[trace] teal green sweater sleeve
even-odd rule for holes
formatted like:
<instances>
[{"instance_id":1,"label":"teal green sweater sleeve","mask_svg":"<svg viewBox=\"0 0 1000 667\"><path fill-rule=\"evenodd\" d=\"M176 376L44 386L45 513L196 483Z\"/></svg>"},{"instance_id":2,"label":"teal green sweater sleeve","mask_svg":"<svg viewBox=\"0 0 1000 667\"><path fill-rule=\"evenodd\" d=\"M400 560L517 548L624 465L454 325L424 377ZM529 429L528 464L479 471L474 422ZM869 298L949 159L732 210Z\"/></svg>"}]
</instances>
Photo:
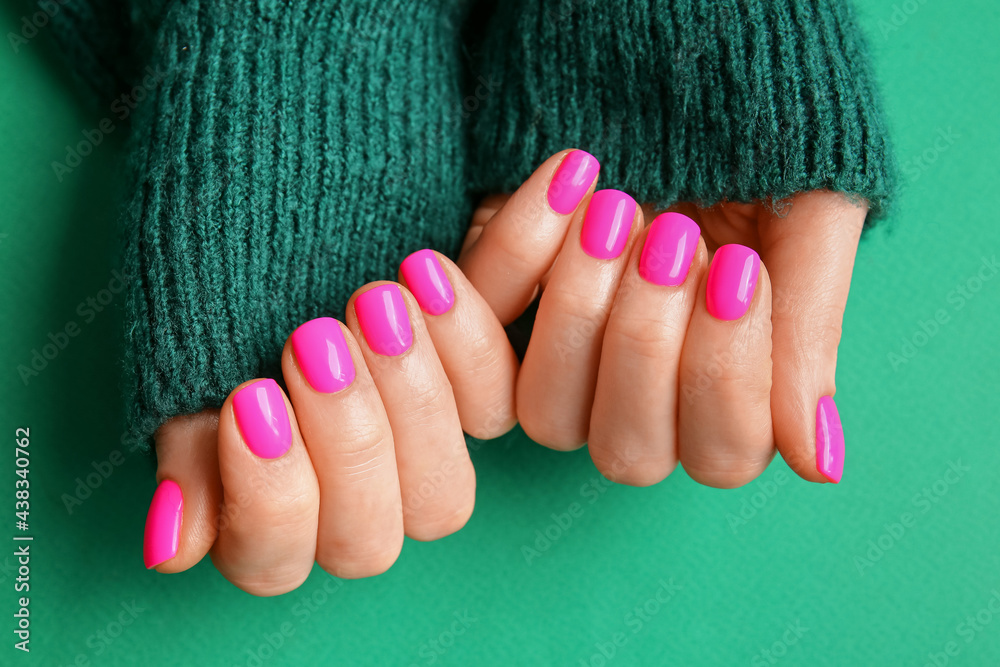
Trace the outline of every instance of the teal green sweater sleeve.
<instances>
[{"instance_id":1,"label":"teal green sweater sleeve","mask_svg":"<svg viewBox=\"0 0 1000 667\"><path fill-rule=\"evenodd\" d=\"M254 377L280 378L280 353L293 328L318 315L341 317L350 292L371 280L392 278L405 255L426 246L454 255L465 233L475 193L515 189L546 156L575 145L601 158L603 185L627 190L645 202L752 200L826 187L864 196L880 214L891 192L890 160L865 48L847 3L814 1L510 0L481 6L471 22L466 0L328 0L319 2L159 0L144 3L113 0L65 0L52 28L103 108L128 95L130 132L126 160L129 198L122 209L124 272L127 279L124 393L132 441L145 445L165 419L220 406L235 386Z\"/></svg>"},{"instance_id":2,"label":"teal green sweater sleeve","mask_svg":"<svg viewBox=\"0 0 1000 667\"><path fill-rule=\"evenodd\" d=\"M463 75L460 32L465 2L434 0L288 2L280 0L171 0L118 12L114 2L69 0L63 20L79 29L62 31L65 52L90 52L82 70L105 105L140 86L131 115L126 167L129 197L123 209L124 272L129 282L125 308L125 397L131 441L147 447L154 430L171 417L220 406L235 386L257 377L281 378L280 359L285 340L299 324L321 315L342 319L350 293L372 280L394 278L403 257L427 246L455 254L467 227L472 207L465 181L465 133L452 101L460 100ZM125 44L102 43L122 22L133 32ZM101 31L100 14L115 19Z\"/></svg>"},{"instance_id":3,"label":"teal green sweater sleeve","mask_svg":"<svg viewBox=\"0 0 1000 667\"><path fill-rule=\"evenodd\" d=\"M744 202L783 198L801 190L828 189L855 194L869 200L873 218L884 213L892 191L893 166L866 45L850 4L839 0L579 0L510 0L500 3L470 37L473 73L493 83L470 116L472 144L477 147L470 166L472 183L481 191L512 191L545 157L571 146L591 151L602 162L601 186L627 190L639 200L663 204L690 200L707 206L724 200Z\"/></svg>"}]
</instances>

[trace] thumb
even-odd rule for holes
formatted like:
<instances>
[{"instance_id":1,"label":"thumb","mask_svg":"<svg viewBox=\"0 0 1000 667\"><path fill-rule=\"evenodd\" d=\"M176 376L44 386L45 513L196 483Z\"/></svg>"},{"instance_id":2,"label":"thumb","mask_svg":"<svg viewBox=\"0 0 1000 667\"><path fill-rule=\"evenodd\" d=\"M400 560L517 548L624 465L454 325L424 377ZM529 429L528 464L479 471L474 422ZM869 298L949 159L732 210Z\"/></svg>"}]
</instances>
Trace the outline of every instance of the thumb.
<instances>
[{"instance_id":1,"label":"thumb","mask_svg":"<svg viewBox=\"0 0 1000 667\"><path fill-rule=\"evenodd\" d=\"M824 190L794 195L787 215L763 213L759 224L762 258L770 273L773 291L772 318L772 350L773 378L771 406L776 445L788 465L805 480L840 482L844 459L843 431L834 401L837 354L858 242L867 212L867 204L854 202L843 194Z\"/></svg>"},{"instance_id":2,"label":"thumb","mask_svg":"<svg viewBox=\"0 0 1000 667\"><path fill-rule=\"evenodd\" d=\"M505 327L524 312L535 296L540 282L555 261L573 217L593 193L600 167L595 157L581 150L565 150L547 159L495 213L489 217L491 199L486 200L475 216L458 262L459 267L472 285L482 296Z\"/></svg>"}]
</instances>

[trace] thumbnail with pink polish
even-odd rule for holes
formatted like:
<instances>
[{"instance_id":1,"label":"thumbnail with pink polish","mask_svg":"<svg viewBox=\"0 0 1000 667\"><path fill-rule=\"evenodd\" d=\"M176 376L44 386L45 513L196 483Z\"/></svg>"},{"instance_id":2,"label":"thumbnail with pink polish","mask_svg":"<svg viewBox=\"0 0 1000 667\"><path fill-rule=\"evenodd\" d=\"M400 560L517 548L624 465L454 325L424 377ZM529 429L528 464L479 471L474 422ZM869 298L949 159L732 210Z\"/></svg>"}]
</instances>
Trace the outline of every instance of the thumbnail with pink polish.
<instances>
[{"instance_id":1,"label":"thumbnail with pink polish","mask_svg":"<svg viewBox=\"0 0 1000 667\"><path fill-rule=\"evenodd\" d=\"M297 362L310 386L317 391L325 393L334 393L348 387L353 382L356 372L343 331L338 321L332 318L325 317L312 320L303 324L294 331L291 337L292 348Z\"/></svg>"},{"instance_id":2,"label":"thumbnail with pink polish","mask_svg":"<svg viewBox=\"0 0 1000 667\"><path fill-rule=\"evenodd\" d=\"M595 157L582 150L575 150L568 153L558 168L549 186L547 197L550 207L559 214L568 214L573 212L579 204L589 189L600 169L600 165Z\"/></svg>"},{"instance_id":3,"label":"thumbnail with pink polish","mask_svg":"<svg viewBox=\"0 0 1000 667\"><path fill-rule=\"evenodd\" d=\"M837 408L832 397L824 396L819 400L816 415L816 430L817 468L820 473L830 481L838 484L842 477L845 454L845 444L842 426Z\"/></svg>"},{"instance_id":4,"label":"thumbnail with pink polish","mask_svg":"<svg viewBox=\"0 0 1000 667\"><path fill-rule=\"evenodd\" d=\"M237 392L233 398L233 407L238 427L247 446L257 456L266 459L277 458L287 452L291 444L291 431L289 417L281 390L273 379L263 379L246 386Z\"/></svg>"},{"instance_id":5,"label":"thumbnail with pink polish","mask_svg":"<svg viewBox=\"0 0 1000 667\"><path fill-rule=\"evenodd\" d=\"M700 227L690 218L680 213L669 212L659 215L650 225L640 257L639 266L640 277L653 284L667 286L679 286L686 280L700 237Z\"/></svg>"},{"instance_id":6,"label":"thumbnail with pink polish","mask_svg":"<svg viewBox=\"0 0 1000 667\"><path fill-rule=\"evenodd\" d=\"M722 245L717 251L710 265L706 288L706 306L712 316L725 321L737 320L745 314L751 304L760 269L760 259L756 252L750 248L736 244Z\"/></svg>"},{"instance_id":7,"label":"thumbnail with pink polish","mask_svg":"<svg viewBox=\"0 0 1000 667\"><path fill-rule=\"evenodd\" d=\"M619 257L626 246L633 223L637 206L635 201L626 193L616 190L607 189L595 192L588 205L581 230L581 246L587 254L598 259L613 259Z\"/></svg>"},{"instance_id":8,"label":"thumbnail with pink polish","mask_svg":"<svg viewBox=\"0 0 1000 667\"><path fill-rule=\"evenodd\" d=\"M178 550L183 511L183 498L179 484L166 478L158 486L154 494L147 516L144 533L144 562L147 569L152 568L176 556Z\"/></svg>"},{"instance_id":9,"label":"thumbnail with pink polish","mask_svg":"<svg viewBox=\"0 0 1000 667\"><path fill-rule=\"evenodd\" d=\"M454 293L451 285L435 253L430 248L416 252L408 256L401 264L401 273L406 282L409 289L424 312L431 315L440 315L450 310L454 303Z\"/></svg>"},{"instance_id":10,"label":"thumbnail with pink polish","mask_svg":"<svg viewBox=\"0 0 1000 667\"><path fill-rule=\"evenodd\" d=\"M412 330L404 301L398 285L385 283L362 294L356 298L354 306L362 332L371 349L378 354L389 356L396 356L408 350L412 343Z\"/></svg>"}]
</instances>

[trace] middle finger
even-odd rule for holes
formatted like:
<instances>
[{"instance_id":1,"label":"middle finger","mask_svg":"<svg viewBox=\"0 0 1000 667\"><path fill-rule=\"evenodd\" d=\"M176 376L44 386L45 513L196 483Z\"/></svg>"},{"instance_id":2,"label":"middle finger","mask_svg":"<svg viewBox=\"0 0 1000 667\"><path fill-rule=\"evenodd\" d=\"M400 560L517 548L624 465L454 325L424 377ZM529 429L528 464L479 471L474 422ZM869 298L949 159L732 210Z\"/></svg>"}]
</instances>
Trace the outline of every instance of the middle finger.
<instances>
[{"instance_id":1,"label":"middle finger","mask_svg":"<svg viewBox=\"0 0 1000 667\"><path fill-rule=\"evenodd\" d=\"M572 450L581 447L587 440L604 330L627 260L635 229L642 228L642 215L633 199L624 192L603 189L593 195L583 216L577 215L566 237L547 285L541 296L533 329L518 379L516 399L518 418L526 434L538 443L559 450Z\"/></svg>"}]
</instances>

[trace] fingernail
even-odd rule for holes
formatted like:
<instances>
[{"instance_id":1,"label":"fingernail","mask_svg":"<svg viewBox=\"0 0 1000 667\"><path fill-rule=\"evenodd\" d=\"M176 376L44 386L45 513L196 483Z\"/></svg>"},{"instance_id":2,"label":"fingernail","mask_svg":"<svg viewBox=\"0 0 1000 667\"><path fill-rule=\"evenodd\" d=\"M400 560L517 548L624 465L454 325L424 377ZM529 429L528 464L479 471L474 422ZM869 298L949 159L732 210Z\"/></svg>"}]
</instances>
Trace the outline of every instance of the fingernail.
<instances>
[{"instance_id":1,"label":"fingernail","mask_svg":"<svg viewBox=\"0 0 1000 667\"><path fill-rule=\"evenodd\" d=\"M183 510L183 498L179 484L166 478L158 486L154 493L147 516L144 533L144 562L147 569L152 568L177 555Z\"/></svg>"},{"instance_id":2,"label":"fingernail","mask_svg":"<svg viewBox=\"0 0 1000 667\"><path fill-rule=\"evenodd\" d=\"M636 211L636 202L627 194L617 190L607 189L595 192L588 205L581 230L581 244L586 254L599 259L613 259L619 257L626 246Z\"/></svg>"},{"instance_id":3,"label":"fingernail","mask_svg":"<svg viewBox=\"0 0 1000 667\"><path fill-rule=\"evenodd\" d=\"M816 417L817 470L825 477L833 483L839 483L842 477L845 453L845 444L842 426L838 411L832 396L823 396L818 403Z\"/></svg>"},{"instance_id":4,"label":"fingernail","mask_svg":"<svg viewBox=\"0 0 1000 667\"><path fill-rule=\"evenodd\" d=\"M354 305L362 332L372 350L378 354L389 356L396 356L408 350L412 343L412 331L407 311L399 286L394 284L386 284L374 288L358 296Z\"/></svg>"},{"instance_id":5,"label":"fingernail","mask_svg":"<svg viewBox=\"0 0 1000 667\"><path fill-rule=\"evenodd\" d=\"M334 393L348 387L354 380L356 373L349 349L340 324L334 318L324 317L311 320L303 324L294 331L291 337L292 348L297 362L310 386L317 391L325 393Z\"/></svg>"},{"instance_id":6,"label":"fingernail","mask_svg":"<svg viewBox=\"0 0 1000 667\"><path fill-rule=\"evenodd\" d=\"M408 256L401 264L401 271L402 275L422 310L431 315L440 315L450 310L454 302L454 293L451 285L435 253L430 248L416 252Z\"/></svg>"},{"instance_id":7,"label":"fingernail","mask_svg":"<svg viewBox=\"0 0 1000 667\"><path fill-rule=\"evenodd\" d=\"M233 399L233 406L237 423L248 448L257 456L266 459L275 459L287 452L291 444L291 432L289 418L281 390L273 379L263 379L246 386L237 392Z\"/></svg>"},{"instance_id":8,"label":"fingernail","mask_svg":"<svg viewBox=\"0 0 1000 667\"><path fill-rule=\"evenodd\" d=\"M582 150L574 150L567 154L557 170L549 186L547 197L550 207L558 213L563 214L568 214L573 212L589 189L600 169L600 164L595 157Z\"/></svg>"},{"instance_id":9,"label":"fingernail","mask_svg":"<svg viewBox=\"0 0 1000 667\"><path fill-rule=\"evenodd\" d=\"M719 247L710 266L707 280L706 305L710 314L720 320L729 321L740 319L746 312L752 300L760 269L760 259L756 252L748 247L736 244L730 244Z\"/></svg>"},{"instance_id":10,"label":"fingernail","mask_svg":"<svg viewBox=\"0 0 1000 667\"><path fill-rule=\"evenodd\" d=\"M639 266L640 277L653 284L667 286L679 286L686 280L700 237L700 227L690 218L680 213L668 212L660 215L650 225L640 257Z\"/></svg>"}]
</instances>

